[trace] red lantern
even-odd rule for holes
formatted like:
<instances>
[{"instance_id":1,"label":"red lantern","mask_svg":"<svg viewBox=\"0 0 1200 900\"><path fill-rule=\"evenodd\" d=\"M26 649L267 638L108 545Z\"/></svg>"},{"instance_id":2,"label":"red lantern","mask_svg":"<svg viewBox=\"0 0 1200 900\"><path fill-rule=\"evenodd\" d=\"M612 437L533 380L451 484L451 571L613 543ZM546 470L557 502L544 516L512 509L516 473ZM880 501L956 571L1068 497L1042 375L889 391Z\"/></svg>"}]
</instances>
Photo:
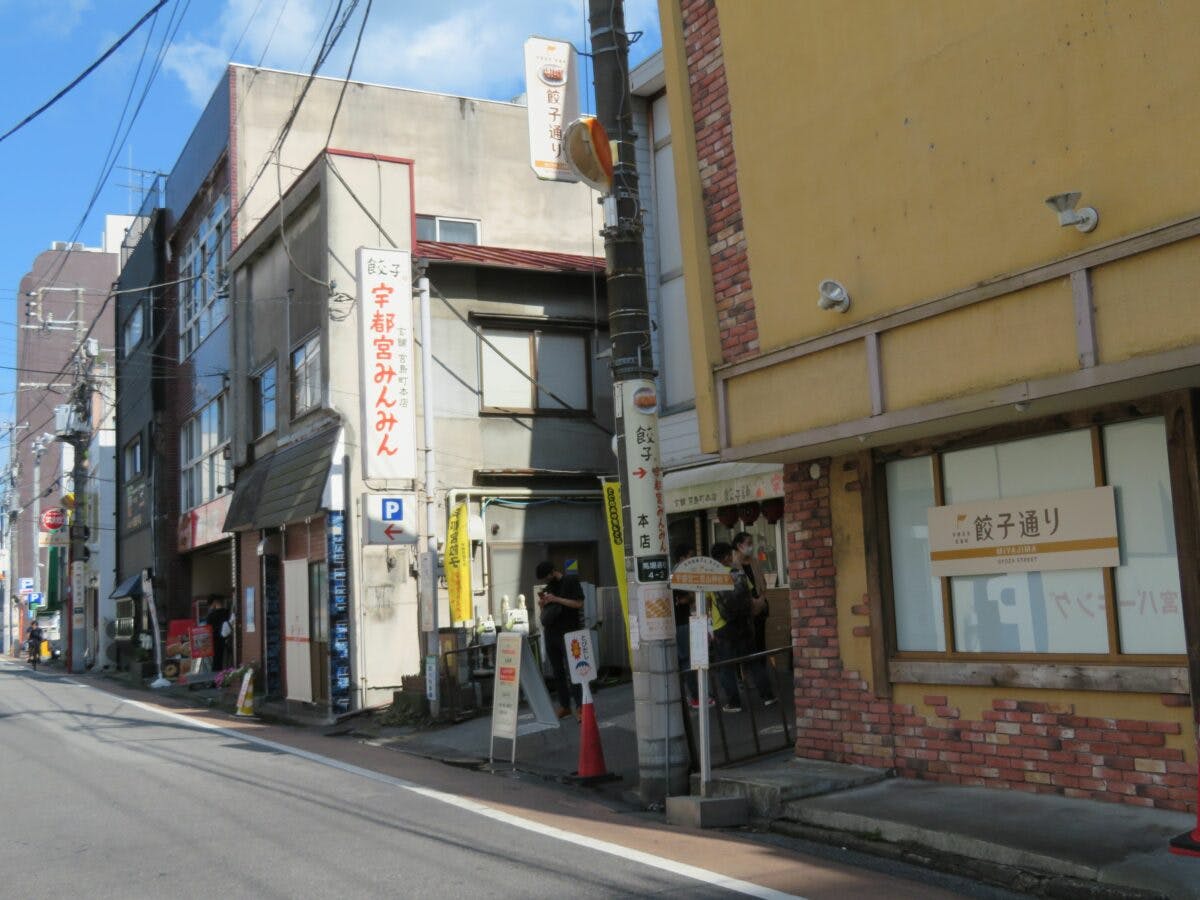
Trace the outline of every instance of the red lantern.
<instances>
[{"instance_id":1,"label":"red lantern","mask_svg":"<svg viewBox=\"0 0 1200 900\"><path fill-rule=\"evenodd\" d=\"M739 509L739 517L744 525L748 527L752 525L759 518L760 512L760 506L758 502L751 502L740 505Z\"/></svg>"},{"instance_id":2,"label":"red lantern","mask_svg":"<svg viewBox=\"0 0 1200 900\"><path fill-rule=\"evenodd\" d=\"M766 499L761 502L761 509L766 521L770 524L775 524L782 516L784 512L784 502L783 498L776 497Z\"/></svg>"},{"instance_id":3,"label":"red lantern","mask_svg":"<svg viewBox=\"0 0 1200 900\"><path fill-rule=\"evenodd\" d=\"M719 507L717 510L717 519L725 528L732 528L737 523L739 516L738 507L733 505Z\"/></svg>"}]
</instances>

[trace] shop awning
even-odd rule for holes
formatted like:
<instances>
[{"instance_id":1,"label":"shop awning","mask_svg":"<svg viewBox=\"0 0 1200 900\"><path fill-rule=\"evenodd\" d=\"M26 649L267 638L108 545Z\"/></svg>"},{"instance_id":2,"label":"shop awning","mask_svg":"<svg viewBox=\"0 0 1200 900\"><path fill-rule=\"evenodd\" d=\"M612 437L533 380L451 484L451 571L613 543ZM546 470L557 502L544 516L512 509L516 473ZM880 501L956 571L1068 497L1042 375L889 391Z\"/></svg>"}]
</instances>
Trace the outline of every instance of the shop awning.
<instances>
[{"instance_id":1,"label":"shop awning","mask_svg":"<svg viewBox=\"0 0 1200 900\"><path fill-rule=\"evenodd\" d=\"M256 461L238 475L229 512L224 525L224 531L272 528L312 516L322 510L323 496L340 428L333 427L309 438L276 451Z\"/></svg>"},{"instance_id":2,"label":"shop awning","mask_svg":"<svg viewBox=\"0 0 1200 900\"><path fill-rule=\"evenodd\" d=\"M109 599L118 599L128 597L142 597L141 573L131 576L120 583L110 595Z\"/></svg>"},{"instance_id":3,"label":"shop awning","mask_svg":"<svg viewBox=\"0 0 1200 900\"><path fill-rule=\"evenodd\" d=\"M663 477L666 511L670 513L684 512L783 496L783 468L781 464L738 462L727 462L668 472Z\"/></svg>"}]
</instances>

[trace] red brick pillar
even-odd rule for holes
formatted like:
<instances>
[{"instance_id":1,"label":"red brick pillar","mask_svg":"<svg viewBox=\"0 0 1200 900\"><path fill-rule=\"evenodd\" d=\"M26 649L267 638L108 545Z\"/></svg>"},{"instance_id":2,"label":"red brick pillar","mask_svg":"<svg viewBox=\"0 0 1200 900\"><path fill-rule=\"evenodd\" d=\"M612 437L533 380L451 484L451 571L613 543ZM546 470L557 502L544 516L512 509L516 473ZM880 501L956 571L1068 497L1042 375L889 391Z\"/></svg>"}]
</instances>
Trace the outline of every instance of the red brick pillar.
<instances>
[{"instance_id":1,"label":"red brick pillar","mask_svg":"<svg viewBox=\"0 0 1200 900\"><path fill-rule=\"evenodd\" d=\"M785 466L785 516L792 603L792 642L794 653L794 695L796 707L796 754L800 757L888 768L894 766L891 704L874 696L860 671L845 669L838 634L838 612L834 536L831 503L830 462L829 458Z\"/></svg>"}]
</instances>

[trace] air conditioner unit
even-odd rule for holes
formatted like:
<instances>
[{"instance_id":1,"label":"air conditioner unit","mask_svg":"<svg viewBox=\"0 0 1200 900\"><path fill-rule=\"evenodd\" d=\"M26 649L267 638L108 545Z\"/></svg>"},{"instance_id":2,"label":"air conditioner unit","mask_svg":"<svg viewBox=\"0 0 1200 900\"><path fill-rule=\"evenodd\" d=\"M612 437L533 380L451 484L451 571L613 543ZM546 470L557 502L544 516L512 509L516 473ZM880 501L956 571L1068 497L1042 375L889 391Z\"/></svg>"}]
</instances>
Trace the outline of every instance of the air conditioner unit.
<instances>
[{"instance_id":1,"label":"air conditioner unit","mask_svg":"<svg viewBox=\"0 0 1200 900\"><path fill-rule=\"evenodd\" d=\"M52 250L63 251L68 249L69 243L65 241L53 241L51 247Z\"/></svg>"},{"instance_id":2,"label":"air conditioner unit","mask_svg":"<svg viewBox=\"0 0 1200 900\"><path fill-rule=\"evenodd\" d=\"M73 404L61 404L54 407L55 432L56 436L61 437L71 436L79 431Z\"/></svg>"}]
</instances>

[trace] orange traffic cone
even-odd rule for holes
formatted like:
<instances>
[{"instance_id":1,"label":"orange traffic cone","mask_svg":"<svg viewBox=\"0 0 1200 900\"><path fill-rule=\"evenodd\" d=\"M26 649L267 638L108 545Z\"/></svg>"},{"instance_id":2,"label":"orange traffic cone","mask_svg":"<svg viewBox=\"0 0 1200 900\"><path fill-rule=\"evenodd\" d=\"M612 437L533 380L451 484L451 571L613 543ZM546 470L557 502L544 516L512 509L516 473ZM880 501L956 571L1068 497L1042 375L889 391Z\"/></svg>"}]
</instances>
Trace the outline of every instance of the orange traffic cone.
<instances>
[{"instance_id":1,"label":"orange traffic cone","mask_svg":"<svg viewBox=\"0 0 1200 900\"><path fill-rule=\"evenodd\" d=\"M592 696L589 685L585 682L582 686L582 712L580 734L580 745L577 778L581 780L606 780L616 777L607 772Z\"/></svg>"}]
</instances>

